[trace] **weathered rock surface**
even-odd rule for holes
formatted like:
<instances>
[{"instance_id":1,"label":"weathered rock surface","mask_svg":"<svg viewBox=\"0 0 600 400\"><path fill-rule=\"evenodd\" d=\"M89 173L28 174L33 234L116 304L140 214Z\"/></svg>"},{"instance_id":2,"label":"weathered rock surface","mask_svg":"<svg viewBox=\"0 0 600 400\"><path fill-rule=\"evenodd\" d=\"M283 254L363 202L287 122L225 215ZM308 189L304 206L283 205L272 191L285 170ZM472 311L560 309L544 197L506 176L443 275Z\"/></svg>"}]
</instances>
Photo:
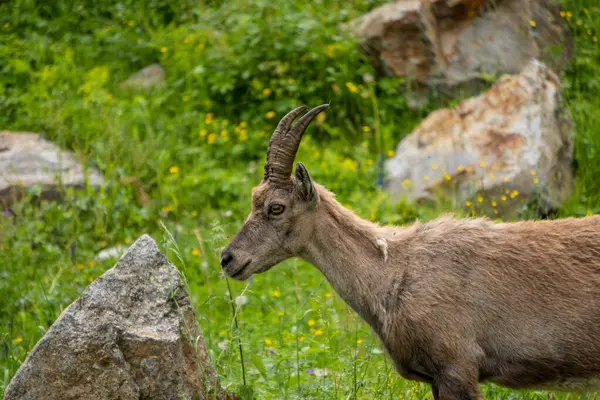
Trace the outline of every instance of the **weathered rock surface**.
<instances>
[{"instance_id":1,"label":"weathered rock surface","mask_svg":"<svg viewBox=\"0 0 600 400\"><path fill-rule=\"evenodd\" d=\"M477 83L484 74L492 75L513 74L519 73L532 57L539 59L556 71L560 69L570 57L571 39L563 25L557 4L551 0L399 0L384 5L350 23L358 36L363 49L385 75L413 78L417 83L443 89L460 85L464 88ZM556 52L556 47L564 46L563 50Z\"/></svg>"},{"instance_id":2,"label":"weathered rock surface","mask_svg":"<svg viewBox=\"0 0 600 400\"><path fill-rule=\"evenodd\" d=\"M42 197L56 197L60 186L84 187L86 182L85 173L79 161L73 153L61 149L56 145L41 138L37 133L21 133L0 131L0 203L9 203L21 196L22 190L40 184L42 188ZM91 168L87 170L89 185L98 186L102 184L102 175L95 169Z\"/></svg>"},{"instance_id":3,"label":"weathered rock surface","mask_svg":"<svg viewBox=\"0 0 600 400\"><path fill-rule=\"evenodd\" d=\"M571 115L564 101L563 91L557 76L540 62L532 61L520 75L504 76L486 93L463 102L455 108L437 110L425 119L422 124L398 145L395 157L386 163L388 175L386 188L394 197L407 196L410 200L427 199L436 193L449 196L459 202L471 201L474 207L480 207L490 213L514 211L533 198L539 199L540 211L545 212L556 207L573 191L572 157L572 134L574 130Z\"/></svg>"},{"instance_id":4,"label":"weathered rock surface","mask_svg":"<svg viewBox=\"0 0 600 400\"><path fill-rule=\"evenodd\" d=\"M68 307L31 352L7 388L5 394L6 400L49 400L88 399L100 400L155 399L167 400L196 399L213 399L212 393L218 385L205 346L201 331L177 271L160 252L154 241L145 234L134 243L118 264L95 281L85 290L81 297ZM217 400L225 397L218 389Z\"/></svg>"},{"instance_id":5,"label":"weathered rock surface","mask_svg":"<svg viewBox=\"0 0 600 400\"><path fill-rule=\"evenodd\" d=\"M165 84L165 71L163 67L159 64L152 64L133 74L125 81L121 83L121 86L125 88L146 88L157 87L161 86Z\"/></svg>"}]
</instances>

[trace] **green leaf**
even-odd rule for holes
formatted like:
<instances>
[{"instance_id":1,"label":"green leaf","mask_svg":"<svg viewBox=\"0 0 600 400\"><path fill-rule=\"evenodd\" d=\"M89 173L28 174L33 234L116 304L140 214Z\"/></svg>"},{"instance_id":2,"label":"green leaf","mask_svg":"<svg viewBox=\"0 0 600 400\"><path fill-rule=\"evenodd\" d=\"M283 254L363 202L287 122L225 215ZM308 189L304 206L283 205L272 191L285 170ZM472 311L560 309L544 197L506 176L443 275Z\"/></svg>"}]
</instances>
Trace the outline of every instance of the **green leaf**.
<instances>
[{"instance_id":1,"label":"green leaf","mask_svg":"<svg viewBox=\"0 0 600 400\"><path fill-rule=\"evenodd\" d=\"M261 358L256 355L251 356L251 360L254 365L259 371L264 379L266 380L267 378L267 374L266 369Z\"/></svg>"}]
</instances>

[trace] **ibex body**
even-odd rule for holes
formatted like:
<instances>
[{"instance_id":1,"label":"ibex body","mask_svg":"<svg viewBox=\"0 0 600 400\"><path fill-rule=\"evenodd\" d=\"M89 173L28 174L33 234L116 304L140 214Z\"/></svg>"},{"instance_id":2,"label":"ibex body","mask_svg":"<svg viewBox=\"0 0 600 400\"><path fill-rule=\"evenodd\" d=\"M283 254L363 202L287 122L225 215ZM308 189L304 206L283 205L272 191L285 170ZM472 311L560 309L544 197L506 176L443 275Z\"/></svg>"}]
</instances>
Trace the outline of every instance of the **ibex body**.
<instances>
[{"instance_id":1,"label":"ibex body","mask_svg":"<svg viewBox=\"0 0 600 400\"><path fill-rule=\"evenodd\" d=\"M263 181L252 193L252 210L244 226L223 252L221 261L226 274L241 280L265 271L287 258L298 256L314 264L325 276L337 292L376 332L399 373L406 378L431 383L435 399L480 399L479 382L491 381L508 387L566 390L600 390L600 216L549 221L506 223L494 223L485 219L457 219L445 217L426 224L415 224L409 227L382 227L361 219L338 203L333 194L311 180L304 166L298 162L295 175L291 176L292 166L302 134L314 116L326 108L325 104L312 110L290 128L293 121L305 108L295 109L282 119L271 139Z\"/></svg>"}]
</instances>

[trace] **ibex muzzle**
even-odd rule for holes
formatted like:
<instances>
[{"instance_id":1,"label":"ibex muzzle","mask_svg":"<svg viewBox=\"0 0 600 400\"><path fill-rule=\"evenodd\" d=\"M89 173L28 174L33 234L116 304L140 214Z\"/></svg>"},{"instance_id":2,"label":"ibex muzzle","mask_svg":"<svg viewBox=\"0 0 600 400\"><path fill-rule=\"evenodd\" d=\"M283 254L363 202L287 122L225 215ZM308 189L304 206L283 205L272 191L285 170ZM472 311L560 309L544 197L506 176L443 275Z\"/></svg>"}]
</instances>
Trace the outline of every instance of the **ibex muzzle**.
<instances>
[{"instance_id":1,"label":"ibex muzzle","mask_svg":"<svg viewBox=\"0 0 600 400\"><path fill-rule=\"evenodd\" d=\"M301 107L292 111L281 120L270 141L263 182L253 190L251 212L244 226L222 253L221 263L226 274L240 281L264 271L289 257L299 256L317 267L340 295L376 332L399 373L406 378L429 382L436 400L480 399L479 382L494 382L508 387L568 390L592 390L600 388L600 216L535 222L493 223L486 219L455 219L447 216L425 224L416 223L407 227L383 227L361 219L338 203L332 193L312 181L305 167L299 162L292 177L292 166L303 133L312 119L328 105L311 110L292 126L292 122L307 108Z\"/></svg>"}]
</instances>

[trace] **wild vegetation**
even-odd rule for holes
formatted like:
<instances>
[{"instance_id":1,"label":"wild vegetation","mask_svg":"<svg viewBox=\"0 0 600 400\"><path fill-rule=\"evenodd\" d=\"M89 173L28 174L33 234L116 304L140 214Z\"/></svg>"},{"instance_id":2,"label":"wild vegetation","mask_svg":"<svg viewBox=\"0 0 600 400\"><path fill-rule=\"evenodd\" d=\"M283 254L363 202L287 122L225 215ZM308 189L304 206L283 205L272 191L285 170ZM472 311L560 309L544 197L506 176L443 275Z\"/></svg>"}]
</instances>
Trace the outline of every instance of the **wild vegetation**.
<instances>
[{"instance_id":1,"label":"wild vegetation","mask_svg":"<svg viewBox=\"0 0 600 400\"><path fill-rule=\"evenodd\" d=\"M159 240L185 278L209 347L224 384L232 390L259 398L401 398L422 399L431 397L428 387L399 378L365 324L337 297L323 277L309 265L294 259L244 284L223 279L218 261L219 251L248 214L250 189L260 181L269 136L281 116L296 105L332 104L305 136L297 158L307 165L314 180L329 187L343 203L363 217L383 223L400 224L432 219L445 210L461 215L477 214L478 199L453 209L446 201L424 207L389 200L380 188L382 160L392 156L396 143L432 110L448 104L434 97L423 111L410 111L403 96L413 85L407 80L378 77L353 40L339 25L379 5L384 0L323 1L243 0L220 1L118 0L55 1L15 0L0 4L0 129L41 132L45 137L78 154L85 165L99 167L107 181L100 190L64 191L65 201L57 203L39 201L39 187L29 190L25 199L2 213L0 228L0 394L30 350L67 305L73 301L89 283L113 265L116 260L95 261L95 255L104 248L129 244L144 232ZM563 0L561 14L575 37L575 59L561 77L576 124L576 191L554 217L600 213L600 123L600 10L594 0ZM150 90L127 90L119 84L135 71L156 61L166 67L166 85ZM595 398L593 394L579 395L509 391L490 384L482 388L488 398L510 399ZM243 369L237 342L241 342L245 361ZM523 215L538 218L534 210Z\"/></svg>"}]
</instances>

